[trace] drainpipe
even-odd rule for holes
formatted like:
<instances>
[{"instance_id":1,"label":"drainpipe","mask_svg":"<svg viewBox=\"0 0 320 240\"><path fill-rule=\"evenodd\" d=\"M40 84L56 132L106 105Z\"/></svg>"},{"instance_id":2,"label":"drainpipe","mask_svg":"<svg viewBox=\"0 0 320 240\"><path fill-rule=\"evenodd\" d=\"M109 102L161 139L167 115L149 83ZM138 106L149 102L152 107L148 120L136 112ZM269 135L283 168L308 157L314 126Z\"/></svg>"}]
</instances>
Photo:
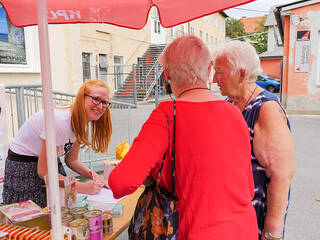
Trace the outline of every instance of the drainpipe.
<instances>
[{"instance_id":1,"label":"drainpipe","mask_svg":"<svg viewBox=\"0 0 320 240\"><path fill-rule=\"evenodd\" d=\"M285 16L284 23L284 32L283 36L284 40L283 45L284 46L283 53L283 77L282 84L283 82L282 89L281 101L285 109L287 108L288 90L288 84L289 76L288 78L289 61L288 56L289 58L289 54L290 48L289 50L290 36L290 16Z\"/></svg>"}]
</instances>

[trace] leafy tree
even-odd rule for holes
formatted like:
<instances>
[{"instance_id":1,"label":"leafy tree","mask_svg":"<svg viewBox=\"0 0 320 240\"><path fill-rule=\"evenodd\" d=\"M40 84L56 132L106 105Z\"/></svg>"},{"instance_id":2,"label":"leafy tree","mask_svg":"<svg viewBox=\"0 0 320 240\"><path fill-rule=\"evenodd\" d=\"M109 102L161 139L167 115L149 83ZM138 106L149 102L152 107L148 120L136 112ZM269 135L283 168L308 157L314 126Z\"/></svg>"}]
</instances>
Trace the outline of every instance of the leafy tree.
<instances>
[{"instance_id":1,"label":"leafy tree","mask_svg":"<svg viewBox=\"0 0 320 240\"><path fill-rule=\"evenodd\" d=\"M244 36L245 36L244 26L242 22L240 20L233 18L227 18L226 21L226 36L232 39L236 39L244 41L245 40Z\"/></svg>"},{"instance_id":2,"label":"leafy tree","mask_svg":"<svg viewBox=\"0 0 320 240\"><path fill-rule=\"evenodd\" d=\"M254 46L258 54L262 53L266 51L267 51L267 43L268 37L267 28L264 26L266 19L267 16L263 16L260 21L256 21L256 22L258 25L255 29L256 32L253 34L248 35L249 40L250 38L250 43Z\"/></svg>"},{"instance_id":3,"label":"leafy tree","mask_svg":"<svg viewBox=\"0 0 320 240\"><path fill-rule=\"evenodd\" d=\"M267 51L267 38L268 40L267 28L264 26L266 19L267 16L263 16L260 21L256 21L257 25L257 26L254 33L246 33L244 29L244 25L242 21L238 19L232 18L227 18L226 21L226 36L232 39L235 39L243 41L249 41L255 48L258 54L262 53L266 51Z\"/></svg>"}]
</instances>

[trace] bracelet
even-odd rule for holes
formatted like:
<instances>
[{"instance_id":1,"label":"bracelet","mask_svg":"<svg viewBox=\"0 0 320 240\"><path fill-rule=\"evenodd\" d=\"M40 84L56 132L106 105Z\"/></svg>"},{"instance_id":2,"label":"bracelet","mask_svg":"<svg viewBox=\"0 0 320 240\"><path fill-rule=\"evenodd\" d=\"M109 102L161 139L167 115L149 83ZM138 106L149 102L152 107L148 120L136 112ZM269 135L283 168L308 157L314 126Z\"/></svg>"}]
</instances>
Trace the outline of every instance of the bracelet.
<instances>
[{"instance_id":1,"label":"bracelet","mask_svg":"<svg viewBox=\"0 0 320 240\"><path fill-rule=\"evenodd\" d=\"M276 237L274 236L270 233L265 230L263 230L262 233L265 238L269 240L281 240L282 239L282 235L281 237Z\"/></svg>"}]
</instances>

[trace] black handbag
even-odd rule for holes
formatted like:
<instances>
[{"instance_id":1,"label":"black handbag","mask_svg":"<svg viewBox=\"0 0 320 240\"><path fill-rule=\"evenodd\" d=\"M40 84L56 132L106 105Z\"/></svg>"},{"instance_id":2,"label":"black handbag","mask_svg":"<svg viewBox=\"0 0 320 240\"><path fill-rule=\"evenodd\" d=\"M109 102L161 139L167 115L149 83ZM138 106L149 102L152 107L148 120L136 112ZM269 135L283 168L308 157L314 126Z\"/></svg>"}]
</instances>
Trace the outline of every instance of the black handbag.
<instances>
[{"instance_id":1,"label":"black handbag","mask_svg":"<svg viewBox=\"0 0 320 240\"><path fill-rule=\"evenodd\" d=\"M150 185L145 187L145 189L138 200L133 217L132 218L128 230L129 240L150 240L154 239L159 240L176 240L178 233L178 221L177 200L175 196L175 134L176 110L175 101L173 101L174 107L174 119L171 156L172 170L172 194L158 184L160 179L162 169L165 158L164 156L158 175L157 180Z\"/></svg>"}]
</instances>

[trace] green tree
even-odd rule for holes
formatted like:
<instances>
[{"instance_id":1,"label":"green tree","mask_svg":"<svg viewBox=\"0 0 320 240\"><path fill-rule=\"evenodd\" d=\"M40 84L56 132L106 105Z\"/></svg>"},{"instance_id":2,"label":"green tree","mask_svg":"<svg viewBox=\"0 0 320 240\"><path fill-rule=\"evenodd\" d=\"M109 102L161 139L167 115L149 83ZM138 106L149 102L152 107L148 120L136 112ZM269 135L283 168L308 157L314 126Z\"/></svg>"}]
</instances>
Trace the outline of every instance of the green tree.
<instances>
[{"instance_id":1,"label":"green tree","mask_svg":"<svg viewBox=\"0 0 320 240\"><path fill-rule=\"evenodd\" d=\"M227 18L226 21L226 37L233 39L236 39L244 41L245 40L244 36L245 36L244 26L242 22L240 20L233 18Z\"/></svg>"},{"instance_id":2,"label":"green tree","mask_svg":"<svg viewBox=\"0 0 320 240\"><path fill-rule=\"evenodd\" d=\"M226 21L226 37L228 37L232 39L244 41L249 41L255 48L258 54L262 53L266 51L267 51L267 41L268 37L267 28L264 26L266 19L267 16L263 16L260 21L256 21L257 25L257 26L254 33L247 33L245 32L243 22L240 20L232 18L227 18Z\"/></svg>"},{"instance_id":3,"label":"green tree","mask_svg":"<svg viewBox=\"0 0 320 240\"><path fill-rule=\"evenodd\" d=\"M250 42L255 48L258 54L262 53L266 51L267 51L267 43L268 37L267 28L264 26L266 19L267 16L265 16L261 18L261 20L256 22L258 26L255 29L255 33L247 35L247 36L250 40Z\"/></svg>"}]
</instances>

